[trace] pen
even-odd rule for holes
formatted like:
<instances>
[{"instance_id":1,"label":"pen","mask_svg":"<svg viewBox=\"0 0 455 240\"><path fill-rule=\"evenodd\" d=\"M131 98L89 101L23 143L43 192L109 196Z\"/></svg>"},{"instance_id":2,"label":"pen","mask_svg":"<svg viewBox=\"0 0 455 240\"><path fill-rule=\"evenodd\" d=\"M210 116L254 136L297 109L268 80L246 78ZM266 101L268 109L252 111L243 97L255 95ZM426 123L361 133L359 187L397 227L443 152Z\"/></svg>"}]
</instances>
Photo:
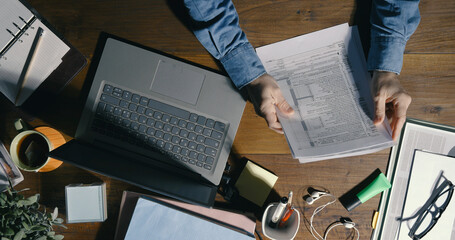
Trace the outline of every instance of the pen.
<instances>
[{"instance_id":1,"label":"pen","mask_svg":"<svg viewBox=\"0 0 455 240\"><path fill-rule=\"evenodd\" d=\"M20 98L20 95L24 86L29 71L36 54L38 47L43 31L44 30L40 27L39 27L36 34L32 44L28 55L26 60L21 74L19 78L17 87L18 89L16 97L15 104L17 105Z\"/></svg>"},{"instance_id":2,"label":"pen","mask_svg":"<svg viewBox=\"0 0 455 240\"><path fill-rule=\"evenodd\" d=\"M292 205L292 201L293 193L291 190L288 194L288 207L291 207Z\"/></svg>"},{"instance_id":3,"label":"pen","mask_svg":"<svg viewBox=\"0 0 455 240\"><path fill-rule=\"evenodd\" d=\"M275 228L280 220L283 213L286 208L288 202L288 198L286 197L282 197L272 216L270 223L269 221L269 226L273 228Z\"/></svg>"},{"instance_id":4,"label":"pen","mask_svg":"<svg viewBox=\"0 0 455 240\"><path fill-rule=\"evenodd\" d=\"M294 212L294 208L293 207L289 207L291 208L288 208L286 212L280 222L278 226L279 227L283 227L285 224L289 219L293 213Z\"/></svg>"},{"instance_id":5,"label":"pen","mask_svg":"<svg viewBox=\"0 0 455 240\"><path fill-rule=\"evenodd\" d=\"M292 201L293 193L291 190L288 194L288 201L285 208L285 212L283 216L280 220L278 226L279 227L283 227L286 222L292 214L294 211L294 209L292 207Z\"/></svg>"}]
</instances>

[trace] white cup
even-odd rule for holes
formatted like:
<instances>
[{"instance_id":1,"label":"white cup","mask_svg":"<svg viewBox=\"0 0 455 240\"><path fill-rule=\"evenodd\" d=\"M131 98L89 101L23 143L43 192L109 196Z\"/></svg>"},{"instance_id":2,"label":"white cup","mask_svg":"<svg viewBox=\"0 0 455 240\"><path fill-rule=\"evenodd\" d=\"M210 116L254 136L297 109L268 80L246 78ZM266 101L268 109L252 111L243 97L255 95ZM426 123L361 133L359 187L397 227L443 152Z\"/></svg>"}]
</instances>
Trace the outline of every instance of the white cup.
<instances>
[{"instance_id":1,"label":"white cup","mask_svg":"<svg viewBox=\"0 0 455 240\"><path fill-rule=\"evenodd\" d=\"M281 227L277 227L273 228L269 226L269 224L276 209L279 203L271 203L266 209L263 215L262 222L262 230L264 235L268 238L275 240L290 240L294 239L298 231L300 223L300 214L298 210L294 208L294 211L287 222L285 226Z\"/></svg>"},{"instance_id":2,"label":"white cup","mask_svg":"<svg viewBox=\"0 0 455 240\"><path fill-rule=\"evenodd\" d=\"M13 161L17 167L25 171L33 172L37 172L48 163L50 159L47 155L53 148L51 141L43 134L35 130L26 130L26 127L22 120L18 119L15 123L15 127L19 132L19 134L15 136L10 146L10 154Z\"/></svg>"}]
</instances>

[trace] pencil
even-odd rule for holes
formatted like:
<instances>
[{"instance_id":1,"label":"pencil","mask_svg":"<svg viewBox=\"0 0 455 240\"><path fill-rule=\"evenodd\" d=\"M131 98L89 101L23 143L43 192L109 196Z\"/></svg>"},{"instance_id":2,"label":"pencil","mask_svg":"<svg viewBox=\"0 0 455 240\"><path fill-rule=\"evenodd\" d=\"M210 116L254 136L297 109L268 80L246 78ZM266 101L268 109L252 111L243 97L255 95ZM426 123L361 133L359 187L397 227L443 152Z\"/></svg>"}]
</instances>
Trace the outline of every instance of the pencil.
<instances>
[{"instance_id":1,"label":"pencil","mask_svg":"<svg viewBox=\"0 0 455 240\"><path fill-rule=\"evenodd\" d=\"M17 105L20 98L20 95L24 86L29 71L36 54L38 47L43 31L43 30L40 26L37 30L37 31L32 44L26 60L23 69L19 78L17 86L18 90L15 101L16 106Z\"/></svg>"}]
</instances>

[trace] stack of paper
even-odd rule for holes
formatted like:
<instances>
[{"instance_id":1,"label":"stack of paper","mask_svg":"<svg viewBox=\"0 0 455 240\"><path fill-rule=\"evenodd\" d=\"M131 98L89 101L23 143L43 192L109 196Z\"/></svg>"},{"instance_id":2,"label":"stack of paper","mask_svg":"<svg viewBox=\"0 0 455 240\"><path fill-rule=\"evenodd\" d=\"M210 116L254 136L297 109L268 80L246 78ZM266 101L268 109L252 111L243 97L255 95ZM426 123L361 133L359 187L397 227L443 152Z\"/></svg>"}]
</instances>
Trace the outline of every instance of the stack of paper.
<instances>
[{"instance_id":1,"label":"stack of paper","mask_svg":"<svg viewBox=\"0 0 455 240\"><path fill-rule=\"evenodd\" d=\"M371 78L367 70L362 50L357 28L344 24L258 48L257 52L268 73L276 79L282 91L285 98L295 110L295 114L290 118L278 115L294 158L298 158L301 163L320 160L357 155L375 152L394 145L387 120L382 126L377 127L373 124L374 106L370 91L370 84Z\"/></svg>"}]
</instances>

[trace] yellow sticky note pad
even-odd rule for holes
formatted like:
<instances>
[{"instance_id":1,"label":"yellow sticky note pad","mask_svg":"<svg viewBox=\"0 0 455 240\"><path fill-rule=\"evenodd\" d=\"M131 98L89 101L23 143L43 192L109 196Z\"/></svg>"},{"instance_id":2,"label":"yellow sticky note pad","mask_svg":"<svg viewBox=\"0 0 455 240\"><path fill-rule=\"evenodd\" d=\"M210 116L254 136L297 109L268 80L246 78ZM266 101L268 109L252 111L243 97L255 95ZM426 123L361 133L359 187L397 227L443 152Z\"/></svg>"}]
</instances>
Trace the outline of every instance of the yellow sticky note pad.
<instances>
[{"instance_id":1,"label":"yellow sticky note pad","mask_svg":"<svg viewBox=\"0 0 455 240\"><path fill-rule=\"evenodd\" d=\"M276 182L278 178L276 175L250 161L248 161L245 167L236 182L235 186L238 190L240 195L241 196L249 200L259 206L262 206L267 198L271 190Z\"/></svg>"}]
</instances>

